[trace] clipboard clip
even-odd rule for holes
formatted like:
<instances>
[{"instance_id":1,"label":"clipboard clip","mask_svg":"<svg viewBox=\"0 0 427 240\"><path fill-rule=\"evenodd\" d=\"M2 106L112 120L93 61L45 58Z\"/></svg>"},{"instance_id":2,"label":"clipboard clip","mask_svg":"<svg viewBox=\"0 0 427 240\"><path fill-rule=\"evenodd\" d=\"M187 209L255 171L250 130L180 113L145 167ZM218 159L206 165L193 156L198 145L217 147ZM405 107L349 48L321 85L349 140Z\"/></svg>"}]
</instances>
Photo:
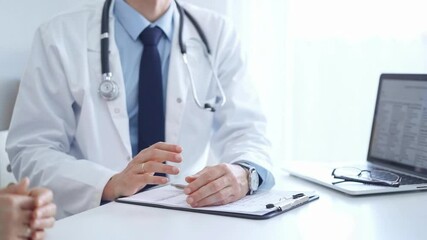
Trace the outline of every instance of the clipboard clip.
<instances>
[{"instance_id":1,"label":"clipboard clip","mask_svg":"<svg viewBox=\"0 0 427 240\"><path fill-rule=\"evenodd\" d=\"M302 193L300 193L298 194L293 195L291 199L284 199L284 201L280 201L274 204L271 203L266 205L266 207L267 209L276 208L276 210L281 211L285 211L289 209L293 208L308 201L310 197Z\"/></svg>"}]
</instances>

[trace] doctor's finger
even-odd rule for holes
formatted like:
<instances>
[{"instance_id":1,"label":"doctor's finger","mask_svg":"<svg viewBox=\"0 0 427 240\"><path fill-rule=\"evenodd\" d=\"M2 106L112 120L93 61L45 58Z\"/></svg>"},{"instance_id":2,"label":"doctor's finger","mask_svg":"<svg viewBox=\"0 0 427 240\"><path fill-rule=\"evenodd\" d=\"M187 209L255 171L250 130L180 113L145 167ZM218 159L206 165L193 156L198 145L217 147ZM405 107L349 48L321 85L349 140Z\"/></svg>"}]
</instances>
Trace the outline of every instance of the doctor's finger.
<instances>
[{"instance_id":1,"label":"doctor's finger","mask_svg":"<svg viewBox=\"0 0 427 240\"><path fill-rule=\"evenodd\" d=\"M142 163L150 161L154 161L161 162L169 161L178 163L182 161L182 157L180 153L177 153L163 150L159 149L150 149L146 151L145 150L136 156L136 161Z\"/></svg>"},{"instance_id":2,"label":"doctor's finger","mask_svg":"<svg viewBox=\"0 0 427 240\"><path fill-rule=\"evenodd\" d=\"M233 195L233 191L231 187L227 187L219 191L200 200L194 203L196 207L213 206L223 205L229 203L233 201L235 201Z\"/></svg>"},{"instance_id":3,"label":"doctor's finger","mask_svg":"<svg viewBox=\"0 0 427 240\"><path fill-rule=\"evenodd\" d=\"M158 162L152 161L148 162L142 163L141 164L137 164L135 167L135 171L137 174L154 173L154 172L161 173L170 174L175 175L179 173L179 169L177 167Z\"/></svg>"},{"instance_id":4,"label":"doctor's finger","mask_svg":"<svg viewBox=\"0 0 427 240\"><path fill-rule=\"evenodd\" d=\"M177 153L181 153L183 149L182 148L181 146L175 144L171 144L163 142L157 142L146 149L159 149L161 150L173 152Z\"/></svg>"},{"instance_id":5,"label":"doctor's finger","mask_svg":"<svg viewBox=\"0 0 427 240\"><path fill-rule=\"evenodd\" d=\"M193 206L195 203L199 207L198 202L206 198L208 198L211 200L206 200L207 203L211 203L219 201L218 197L219 198L223 199L228 198L229 194L227 195L226 196L227 191L223 191L223 189L225 189L231 185L226 177L221 177L219 178L209 182L208 183L192 193L187 197L187 202Z\"/></svg>"},{"instance_id":6,"label":"doctor's finger","mask_svg":"<svg viewBox=\"0 0 427 240\"><path fill-rule=\"evenodd\" d=\"M157 185L162 184L166 184L169 180L167 177L155 176L147 174L142 174L144 175L138 175L137 180L142 184L140 188L142 189L145 185L149 184L153 184Z\"/></svg>"},{"instance_id":7,"label":"doctor's finger","mask_svg":"<svg viewBox=\"0 0 427 240\"><path fill-rule=\"evenodd\" d=\"M188 195L193 193L193 192L197 191L202 187L215 180L223 176L225 174L224 173L220 168L216 167L209 167L211 168L206 168L206 171L202 171L204 172L198 176L194 181L190 182L184 190L184 193Z\"/></svg>"},{"instance_id":8,"label":"doctor's finger","mask_svg":"<svg viewBox=\"0 0 427 240\"><path fill-rule=\"evenodd\" d=\"M187 183L191 183L192 182L209 170L212 167L205 167L205 168L193 175L189 176L188 175L185 179Z\"/></svg>"}]
</instances>

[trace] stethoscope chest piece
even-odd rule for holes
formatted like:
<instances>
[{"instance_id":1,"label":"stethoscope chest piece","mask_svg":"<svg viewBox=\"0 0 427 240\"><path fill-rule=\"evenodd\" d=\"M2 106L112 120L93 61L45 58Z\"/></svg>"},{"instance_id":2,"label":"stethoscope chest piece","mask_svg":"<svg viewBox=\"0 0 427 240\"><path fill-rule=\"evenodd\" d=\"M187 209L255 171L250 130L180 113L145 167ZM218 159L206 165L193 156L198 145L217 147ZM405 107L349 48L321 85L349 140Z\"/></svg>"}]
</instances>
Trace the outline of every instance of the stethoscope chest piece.
<instances>
[{"instance_id":1,"label":"stethoscope chest piece","mask_svg":"<svg viewBox=\"0 0 427 240\"><path fill-rule=\"evenodd\" d=\"M115 100L119 95L119 88L116 82L111 79L111 75L107 77L104 77L98 88L98 92L101 97L106 100L109 101Z\"/></svg>"}]
</instances>

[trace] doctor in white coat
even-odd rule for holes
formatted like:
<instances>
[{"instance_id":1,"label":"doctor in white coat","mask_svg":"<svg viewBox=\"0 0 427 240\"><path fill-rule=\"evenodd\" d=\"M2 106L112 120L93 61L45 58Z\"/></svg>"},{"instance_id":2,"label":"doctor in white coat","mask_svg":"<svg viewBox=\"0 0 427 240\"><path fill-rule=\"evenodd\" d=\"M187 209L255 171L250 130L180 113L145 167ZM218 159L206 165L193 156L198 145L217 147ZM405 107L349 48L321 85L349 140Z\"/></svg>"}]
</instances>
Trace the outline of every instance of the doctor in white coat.
<instances>
[{"instance_id":1,"label":"doctor in white coat","mask_svg":"<svg viewBox=\"0 0 427 240\"><path fill-rule=\"evenodd\" d=\"M245 64L237 36L228 22L215 13L187 4L179 4L194 17L205 33L212 52L209 57L194 25L185 16L181 39L187 44L189 66L193 79L193 86L179 47L179 25L182 19L174 0L114 0L109 10L109 62L114 81L118 84L119 96L110 102L99 95L98 89L103 77L101 72L100 35L103 2L93 3L81 9L59 15L41 26L36 33L28 65L22 79L7 142L7 149L14 174L17 178L30 177L32 185L40 185L50 188L54 193L54 200L58 208L57 219L99 206L102 201L111 201L118 197L132 195L149 184L186 183L187 202L194 207L224 204L237 200L260 189L270 189L274 184L274 178L271 172L271 161L268 153L270 144L265 135L266 120L261 112L257 97L246 73ZM134 119L136 96L133 88L139 85L133 66L139 67L143 44L131 36L140 27L160 27L164 33L161 51L165 109L165 142L156 143L141 151L136 150ZM194 99L199 98L201 102L224 97L228 100L213 112L199 107ZM154 172L165 173L167 177L153 176ZM219 87L214 78L214 73L220 82ZM221 86L224 96L218 91Z\"/></svg>"}]
</instances>

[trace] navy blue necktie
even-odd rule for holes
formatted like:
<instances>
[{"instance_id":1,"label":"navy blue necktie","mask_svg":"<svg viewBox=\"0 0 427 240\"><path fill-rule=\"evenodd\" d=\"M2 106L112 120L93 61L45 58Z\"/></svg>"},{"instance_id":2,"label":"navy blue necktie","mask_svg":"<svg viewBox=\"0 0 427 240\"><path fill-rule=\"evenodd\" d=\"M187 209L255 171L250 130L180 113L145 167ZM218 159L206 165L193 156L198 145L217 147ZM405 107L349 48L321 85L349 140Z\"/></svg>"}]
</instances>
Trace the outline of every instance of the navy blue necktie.
<instances>
[{"instance_id":1,"label":"navy blue necktie","mask_svg":"<svg viewBox=\"0 0 427 240\"><path fill-rule=\"evenodd\" d=\"M138 152L160 141L165 141L165 123L163 97L161 61L157 46L162 36L162 30L157 27L147 27L139 36L144 46L143 52L140 65L139 88L138 132ZM148 185L142 190L146 190L154 185ZM165 176L165 174L160 174L156 173L156 176Z\"/></svg>"},{"instance_id":2,"label":"navy blue necktie","mask_svg":"<svg viewBox=\"0 0 427 240\"><path fill-rule=\"evenodd\" d=\"M140 65L139 88L139 101L138 120L139 124L138 131L138 152L148 147L157 142L165 140L165 123L164 112L161 64L160 56L157 47L157 45L162 35L162 30L157 27L152 28L148 27L139 35L144 47Z\"/></svg>"}]
</instances>

